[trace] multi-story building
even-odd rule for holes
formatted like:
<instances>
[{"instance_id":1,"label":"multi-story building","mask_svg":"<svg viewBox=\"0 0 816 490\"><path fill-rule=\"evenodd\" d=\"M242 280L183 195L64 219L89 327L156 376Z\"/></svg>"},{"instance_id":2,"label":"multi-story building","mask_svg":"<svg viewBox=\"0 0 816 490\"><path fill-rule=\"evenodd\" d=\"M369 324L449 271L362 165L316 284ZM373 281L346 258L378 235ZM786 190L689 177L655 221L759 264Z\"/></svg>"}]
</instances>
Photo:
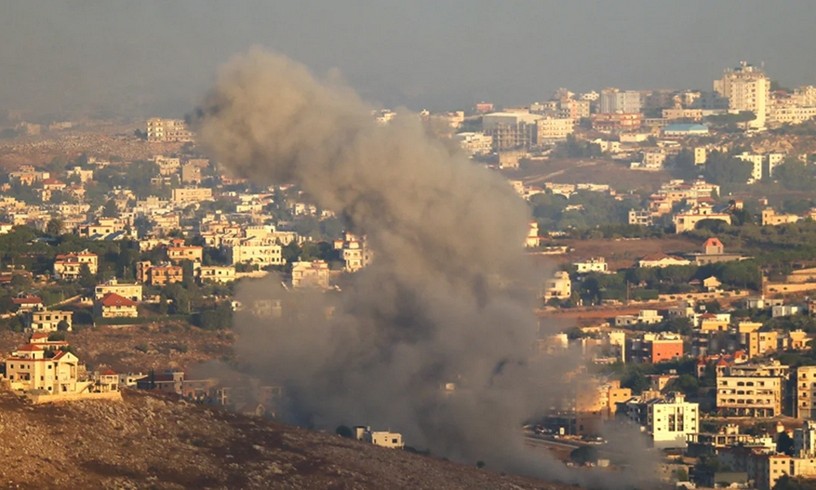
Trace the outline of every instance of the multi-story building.
<instances>
[{"instance_id":1,"label":"multi-story building","mask_svg":"<svg viewBox=\"0 0 816 490\"><path fill-rule=\"evenodd\" d=\"M152 118L147 121L146 129L148 142L191 142L193 139L193 135L183 120L175 119Z\"/></svg>"},{"instance_id":2,"label":"multi-story building","mask_svg":"<svg viewBox=\"0 0 816 490\"><path fill-rule=\"evenodd\" d=\"M718 411L724 415L750 416L757 417L773 417L782 413L783 386L789 374L789 367L776 361L765 364L747 364L728 366L717 372L717 383L716 406Z\"/></svg>"},{"instance_id":3,"label":"multi-story building","mask_svg":"<svg viewBox=\"0 0 816 490\"><path fill-rule=\"evenodd\" d=\"M49 310L37 310L30 313L31 316L29 326L33 332L54 332L58 330L61 323L64 322L66 331L71 331L73 314L71 311Z\"/></svg>"},{"instance_id":4,"label":"multi-story building","mask_svg":"<svg viewBox=\"0 0 816 490\"><path fill-rule=\"evenodd\" d=\"M639 113L641 110L641 96L640 92L634 91L622 91L616 88L608 88L602 90L600 94L599 112L603 114L622 113Z\"/></svg>"},{"instance_id":5,"label":"multi-story building","mask_svg":"<svg viewBox=\"0 0 816 490\"><path fill-rule=\"evenodd\" d=\"M572 263L576 268L576 273L583 274L593 272L605 273L609 272L608 265L604 257L593 257L586 260Z\"/></svg>"},{"instance_id":6,"label":"multi-story building","mask_svg":"<svg viewBox=\"0 0 816 490\"><path fill-rule=\"evenodd\" d=\"M762 70L743 61L739 66L733 69L726 70L722 78L714 81L713 87L715 92L728 99L730 111L740 112L745 111L750 111L756 116L754 120L749 122L748 126L755 129L762 129L766 126L768 108L770 99L770 81Z\"/></svg>"},{"instance_id":7,"label":"multi-story building","mask_svg":"<svg viewBox=\"0 0 816 490\"><path fill-rule=\"evenodd\" d=\"M482 118L483 132L493 138L493 150L506 150L520 148L529 148L535 144L537 127L536 121L543 118L543 116L526 112L496 112L498 113L485 114Z\"/></svg>"},{"instance_id":8,"label":"multi-story building","mask_svg":"<svg viewBox=\"0 0 816 490\"><path fill-rule=\"evenodd\" d=\"M95 275L98 270L98 256L86 250L81 252L57 255L54 262L53 271L55 279L64 279L68 280L80 278L83 266L87 266L89 273Z\"/></svg>"},{"instance_id":9,"label":"multi-story building","mask_svg":"<svg viewBox=\"0 0 816 490\"><path fill-rule=\"evenodd\" d=\"M199 246L175 246L166 248L167 259L172 262L177 263L187 260L194 262L201 262L203 257L203 247Z\"/></svg>"},{"instance_id":10,"label":"multi-story building","mask_svg":"<svg viewBox=\"0 0 816 490\"><path fill-rule=\"evenodd\" d=\"M284 261L281 245L267 239L255 238L239 238L222 244L226 252L228 262L233 266L242 263L257 265L263 267L274 265L283 265Z\"/></svg>"},{"instance_id":11,"label":"multi-story building","mask_svg":"<svg viewBox=\"0 0 816 490\"><path fill-rule=\"evenodd\" d=\"M66 350L56 350L54 354L50 356L50 350L34 343L30 343L14 351L11 356L5 359L5 375L9 382L12 389L23 391L42 390L50 394L71 393L78 392L79 359L74 355Z\"/></svg>"},{"instance_id":12,"label":"multi-story building","mask_svg":"<svg viewBox=\"0 0 816 490\"><path fill-rule=\"evenodd\" d=\"M137 303L129 299L114 293L107 293L95 301L94 308L95 316L103 318L137 318L138 314Z\"/></svg>"},{"instance_id":13,"label":"multi-story building","mask_svg":"<svg viewBox=\"0 0 816 490\"><path fill-rule=\"evenodd\" d=\"M105 294L114 293L137 302L141 302L143 297L143 288L141 284L120 283L114 279L110 281L96 286L95 291L95 299L101 299Z\"/></svg>"},{"instance_id":14,"label":"multi-story building","mask_svg":"<svg viewBox=\"0 0 816 490\"><path fill-rule=\"evenodd\" d=\"M642 426L651 437L655 448L686 448L688 437L699 431L699 407L697 403L687 402L682 394L672 393L664 397L651 398L637 397L618 404L618 414Z\"/></svg>"},{"instance_id":15,"label":"multi-story building","mask_svg":"<svg viewBox=\"0 0 816 490\"><path fill-rule=\"evenodd\" d=\"M235 266L201 266L198 270L198 274L200 282L205 282L226 283L234 281L236 278Z\"/></svg>"},{"instance_id":16,"label":"multi-story building","mask_svg":"<svg viewBox=\"0 0 816 490\"><path fill-rule=\"evenodd\" d=\"M181 266L173 265L159 265L155 266L150 266L147 271L146 283L152 286L164 286L168 284L181 283L183 280L183 269Z\"/></svg>"},{"instance_id":17,"label":"multi-story building","mask_svg":"<svg viewBox=\"0 0 816 490\"><path fill-rule=\"evenodd\" d=\"M546 117L535 121L536 135L535 143L539 145L546 143L566 140L567 136L573 133L574 129L574 120L567 118L558 118Z\"/></svg>"},{"instance_id":18,"label":"multi-story building","mask_svg":"<svg viewBox=\"0 0 816 490\"><path fill-rule=\"evenodd\" d=\"M795 415L797 419L816 420L816 366L801 366L796 369L796 380Z\"/></svg>"},{"instance_id":19,"label":"multi-story building","mask_svg":"<svg viewBox=\"0 0 816 490\"><path fill-rule=\"evenodd\" d=\"M455 138L461 148L470 156L488 154L492 152L493 146L493 137L480 132L463 132L455 134Z\"/></svg>"},{"instance_id":20,"label":"multi-story building","mask_svg":"<svg viewBox=\"0 0 816 490\"><path fill-rule=\"evenodd\" d=\"M295 288L310 288L329 289L330 272L328 264L325 261L319 260L308 262L304 261L294 262L292 269L292 286Z\"/></svg>"},{"instance_id":21,"label":"multi-story building","mask_svg":"<svg viewBox=\"0 0 816 490\"><path fill-rule=\"evenodd\" d=\"M597 131L606 132L618 132L633 131L639 129L642 125L643 121L643 117L641 113L606 113L602 114L594 114L591 116L592 124L592 128Z\"/></svg>"},{"instance_id":22,"label":"multi-story building","mask_svg":"<svg viewBox=\"0 0 816 490\"><path fill-rule=\"evenodd\" d=\"M212 189L208 188L192 187L185 188L176 188L172 190L172 201L178 203L198 202L201 201L211 200L213 197Z\"/></svg>"},{"instance_id":23,"label":"multi-story building","mask_svg":"<svg viewBox=\"0 0 816 490\"><path fill-rule=\"evenodd\" d=\"M571 286L571 280L568 272L564 271L556 271L551 279L547 280L545 284L543 298L545 302L551 299L569 299L572 293Z\"/></svg>"}]
</instances>

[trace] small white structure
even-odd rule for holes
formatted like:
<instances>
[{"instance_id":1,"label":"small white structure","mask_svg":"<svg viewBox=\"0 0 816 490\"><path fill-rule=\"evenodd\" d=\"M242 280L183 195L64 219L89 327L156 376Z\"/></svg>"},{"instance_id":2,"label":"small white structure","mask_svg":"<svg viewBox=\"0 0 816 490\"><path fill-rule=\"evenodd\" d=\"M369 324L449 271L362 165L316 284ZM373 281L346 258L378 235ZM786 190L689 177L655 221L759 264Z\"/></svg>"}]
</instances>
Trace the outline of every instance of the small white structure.
<instances>
[{"instance_id":1,"label":"small white structure","mask_svg":"<svg viewBox=\"0 0 816 490\"><path fill-rule=\"evenodd\" d=\"M357 440L366 442L383 447L389 448L400 449L404 448L404 442L401 434L389 431L372 431L370 427L362 426L356 426L354 429L354 435Z\"/></svg>"}]
</instances>

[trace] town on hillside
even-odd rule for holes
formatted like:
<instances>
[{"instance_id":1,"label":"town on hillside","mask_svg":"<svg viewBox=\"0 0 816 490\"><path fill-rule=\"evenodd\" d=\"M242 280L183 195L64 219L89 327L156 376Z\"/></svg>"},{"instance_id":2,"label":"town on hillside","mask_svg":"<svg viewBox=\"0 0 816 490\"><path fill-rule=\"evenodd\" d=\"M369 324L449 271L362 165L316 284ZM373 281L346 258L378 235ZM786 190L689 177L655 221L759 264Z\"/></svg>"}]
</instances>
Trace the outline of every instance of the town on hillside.
<instances>
[{"instance_id":1,"label":"town on hillside","mask_svg":"<svg viewBox=\"0 0 816 490\"><path fill-rule=\"evenodd\" d=\"M528 356L568 355L583 360L573 375L591 380L590 390L577 390L517 430L529 446L556 454L566 465L616 471L624 467L605 436L614 426L630 426L661 462L659 477L668 484L691 488L730 487L769 490L816 478L816 260L816 86L782 87L761 67L743 62L712 76L711 90L633 90L601 87L581 94L561 88L549 98L513 108L476 100L467 110L411 114L378 108L370 117L384 127L403 117L417 117L444 146L502 177L529 209L530 223L523 247L532 270L541 271L533 297L540 330ZM35 405L93 399L119 404L129 390L144 390L259 417L277 418L287 396L285 382L214 375L203 367L214 360L237 368L247 362L234 353L239 321L286 317L291 306L320 294L340 303L350 279L378 260L378 251L365 234L349 228L344 217L319 205L305 190L285 181L268 187L230 174L203 151L185 119L28 121L20 114L10 114L0 121L0 375L3 387ZM371 427L371 420L349 420L347 425L325 428L345 437L384 447L422 452L396 425ZM272 298L237 298L241 285L279 277L280 294ZM467 390L467 380L441 384L437 389L452 397Z\"/></svg>"}]
</instances>

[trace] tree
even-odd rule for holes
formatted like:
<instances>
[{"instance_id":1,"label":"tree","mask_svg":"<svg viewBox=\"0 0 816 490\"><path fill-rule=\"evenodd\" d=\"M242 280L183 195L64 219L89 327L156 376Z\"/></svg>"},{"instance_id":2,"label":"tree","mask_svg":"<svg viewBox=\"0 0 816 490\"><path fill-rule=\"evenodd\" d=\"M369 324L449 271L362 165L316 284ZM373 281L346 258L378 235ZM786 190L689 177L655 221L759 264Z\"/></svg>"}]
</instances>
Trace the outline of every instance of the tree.
<instances>
[{"instance_id":1,"label":"tree","mask_svg":"<svg viewBox=\"0 0 816 490\"><path fill-rule=\"evenodd\" d=\"M61 219L57 218L53 218L49 220L46 226L46 230L45 230L47 234L56 237L61 235L63 227L63 223Z\"/></svg>"},{"instance_id":2,"label":"tree","mask_svg":"<svg viewBox=\"0 0 816 490\"><path fill-rule=\"evenodd\" d=\"M336 434L344 438L353 438L354 436L352 429L345 425L340 425L335 430Z\"/></svg>"},{"instance_id":3,"label":"tree","mask_svg":"<svg viewBox=\"0 0 816 490\"><path fill-rule=\"evenodd\" d=\"M816 180L816 173L813 166L807 165L795 158L786 158L780 166L773 169L773 176L776 181L786 189L791 190L799 190L801 191L813 189L814 180Z\"/></svg>"},{"instance_id":4,"label":"tree","mask_svg":"<svg viewBox=\"0 0 816 490\"><path fill-rule=\"evenodd\" d=\"M705 168L704 175L708 181L721 185L734 184L743 184L747 182L751 176L753 168L752 163L744 161L720 152L714 151L708 156Z\"/></svg>"},{"instance_id":5,"label":"tree","mask_svg":"<svg viewBox=\"0 0 816 490\"><path fill-rule=\"evenodd\" d=\"M799 476L795 477L792 477L788 475L784 475L779 478L773 488L773 490L816 490L816 480L809 478Z\"/></svg>"},{"instance_id":6,"label":"tree","mask_svg":"<svg viewBox=\"0 0 816 490\"><path fill-rule=\"evenodd\" d=\"M89 264L82 264L80 268L80 274L79 272L78 282L81 287L88 289L95 287L96 283L96 279L90 270Z\"/></svg>"},{"instance_id":7,"label":"tree","mask_svg":"<svg viewBox=\"0 0 816 490\"><path fill-rule=\"evenodd\" d=\"M789 456L793 456L795 448L794 445L794 441L787 433L783 431L778 435L776 445L776 451L779 453L785 454Z\"/></svg>"},{"instance_id":8,"label":"tree","mask_svg":"<svg viewBox=\"0 0 816 490\"><path fill-rule=\"evenodd\" d=\"M109 200L105 202L102 213L103 217L115 217L119 216L119 211L115 201L113 199L109 199Z\"/></svg>"},{"instance_id":9,"label":"tree","mask_svg":"<svg viewBox=\"0 0 816 490\"><path fill-rule=\"evenodd\" d=\"M58 323L57 328L59 332L67 332L70 327L70 326L67 321L63 320L62 320Z\"/></svg>"}]
</instances>

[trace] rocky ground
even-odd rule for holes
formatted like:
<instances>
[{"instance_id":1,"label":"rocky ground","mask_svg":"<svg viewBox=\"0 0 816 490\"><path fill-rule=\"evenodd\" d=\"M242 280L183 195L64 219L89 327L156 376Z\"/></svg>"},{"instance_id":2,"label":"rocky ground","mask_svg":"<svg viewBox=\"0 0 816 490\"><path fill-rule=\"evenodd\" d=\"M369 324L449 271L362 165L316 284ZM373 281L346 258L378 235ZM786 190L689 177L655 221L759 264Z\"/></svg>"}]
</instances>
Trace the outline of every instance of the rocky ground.
<instances>
[{"instance_id":1,"label":"rocky ground","mask_svg":"<svg viewBox=\"0 0 816 490\"><path fill-rule=\"evenodd\" d=\"M517 489L567 489L572 487L497 474L399 450L384 449L333 435L293 428L212 408L189 404L140 392L126 391L123 402L84 401L50 405L31 406L11 393L0 390L0 488L97 488L112 489L253 488L332 489L403 488L432 489L464 488Z\"/></svg>"}]
</instances>

